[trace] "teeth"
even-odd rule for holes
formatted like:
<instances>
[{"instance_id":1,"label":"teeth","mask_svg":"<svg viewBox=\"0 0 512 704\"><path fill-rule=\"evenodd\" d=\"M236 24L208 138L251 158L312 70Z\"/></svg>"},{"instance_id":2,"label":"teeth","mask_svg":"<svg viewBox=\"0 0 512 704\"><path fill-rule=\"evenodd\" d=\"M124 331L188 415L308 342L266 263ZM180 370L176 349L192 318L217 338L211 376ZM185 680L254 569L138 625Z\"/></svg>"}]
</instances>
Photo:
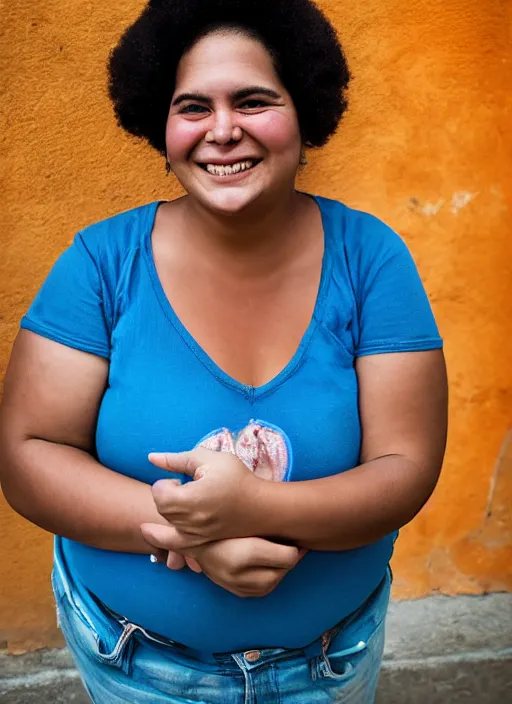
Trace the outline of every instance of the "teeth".
<instances>
[{"instance_id":1,"label":"teeth","mask_svg":"<svg viewBox=\"0 0 512 704\"><path fill-rule=\"evenodd\" d=\"M254 166L254 162L251 160L246 160L248 161L241 162L231 165L224 165L226 166L211 164L207 164L206 169L210 174L220 176L226 176L235 174L250 169Z\"/></svg>"}]
</instances>

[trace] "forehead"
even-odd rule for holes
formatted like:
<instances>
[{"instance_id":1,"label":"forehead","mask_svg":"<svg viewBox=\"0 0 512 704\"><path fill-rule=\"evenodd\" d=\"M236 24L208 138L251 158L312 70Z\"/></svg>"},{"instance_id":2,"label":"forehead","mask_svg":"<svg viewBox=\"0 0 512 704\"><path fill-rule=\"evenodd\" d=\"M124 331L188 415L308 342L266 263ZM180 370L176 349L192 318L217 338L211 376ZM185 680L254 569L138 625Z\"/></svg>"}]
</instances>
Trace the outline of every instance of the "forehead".
<instances>
[{"instance_id":1,"label":"forehead","mask_svg":"<svg viewBox=\"0 0 512 704\"><path fill-rule=\"evenodd\" d=\"M176 90L188 89L212 92L218 89L225 89L242 84L257 84L285 90L275 70L271 56L265 47L257 40L246 35L227 31L217 31L199 40L182 58L178 66L176 77Z\"/></svg>"}]
</instances>

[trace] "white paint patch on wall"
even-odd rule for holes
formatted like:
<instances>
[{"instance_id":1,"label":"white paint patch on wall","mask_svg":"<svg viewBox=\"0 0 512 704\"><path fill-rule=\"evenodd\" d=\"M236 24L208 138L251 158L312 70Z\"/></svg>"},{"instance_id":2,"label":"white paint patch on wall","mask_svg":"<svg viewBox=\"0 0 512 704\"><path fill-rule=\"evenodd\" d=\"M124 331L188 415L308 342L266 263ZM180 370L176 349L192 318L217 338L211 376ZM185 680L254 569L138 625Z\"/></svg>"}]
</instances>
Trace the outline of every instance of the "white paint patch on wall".
<instances>
[{"instance_id":1,"label":"white paint patch on wall","mask_svg":"<svg viewBox=\"0 0 512 704\"><path fill-rule=\"evenodd\" d=\"M427 201L422 203L416 196L409 199L409 208L414 211L422 214L426 216L434 216L438 214L446 203L445 199L441 198L434 202ZM449 203L451 213L455 215L469 204L478 194L467 191L456 191L453 195Z\"/></svg>"},{"instance_id":2,"label":"white paint patch on wall","mask_svg":"<svg viewBox=\"0 0 512 704\"><path fill-rule=\"evenodd\" d=\"M453 196L451 202L451 210L452 214L456 215L459 211L467 206L479 193L473 193L462 191L457 191Z\"/></svg>"},{"instance_id":3,"label":"white paint patch on wall","mask_svg":"<svg viewBox=\"0 0 512 704\"><path fill-rule=\"evenodd\" d=\"M429 216L437 215L440 210L445 203L445 199L439 199L436 203L426 202L422 207L421 205L420 211L426 215Z\"/></svg>"},{"instance_id":4,"label":"white paint patch on wall","mask_svg":"<svg viewBox=\"0 0 512 704\"><path fill-rule=\"evenodd\" d=\"M445 199L440 199L436 202L428 202L422 203L417 197L412 197L409 201L409 208L414 211L422 214L428 216L432 216L436 215L441 209L445 202Z\"/></svg>"}]
</instances>

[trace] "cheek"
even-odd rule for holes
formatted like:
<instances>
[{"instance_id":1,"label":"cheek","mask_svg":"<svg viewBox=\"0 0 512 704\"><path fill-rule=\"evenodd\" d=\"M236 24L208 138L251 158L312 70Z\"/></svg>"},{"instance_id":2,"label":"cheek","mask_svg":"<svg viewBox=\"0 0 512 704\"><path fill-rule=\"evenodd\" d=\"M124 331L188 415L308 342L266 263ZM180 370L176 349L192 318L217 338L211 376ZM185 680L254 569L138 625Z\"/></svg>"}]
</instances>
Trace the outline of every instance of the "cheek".
<instances>
[{"instance_id":1,"label":"cheek","mask_svg":"<svg viewBox=\"0 0 512 704\"><path fill-rule=\"evenodd\" d=\"M177 120L170 118L167 124L166 135L167 152L170 160L175 161L185 160L193 149L201 140L205 134L205 126L200 122Z\"/></svg>"},{"instance_id":2,"label":"cheek","mask_svg":"<svg viewBox=\"0 0 512 704\"><path fill-rule=\"evenodd\" d=\"M247 132L256 139L270 152L278 154L283 154L289 152L293 152L294 156L296 151L300 150L300 131L296 120L290 115L268 112L254 117L251 123L247 125Z\"/></svg>"}]
</instances>

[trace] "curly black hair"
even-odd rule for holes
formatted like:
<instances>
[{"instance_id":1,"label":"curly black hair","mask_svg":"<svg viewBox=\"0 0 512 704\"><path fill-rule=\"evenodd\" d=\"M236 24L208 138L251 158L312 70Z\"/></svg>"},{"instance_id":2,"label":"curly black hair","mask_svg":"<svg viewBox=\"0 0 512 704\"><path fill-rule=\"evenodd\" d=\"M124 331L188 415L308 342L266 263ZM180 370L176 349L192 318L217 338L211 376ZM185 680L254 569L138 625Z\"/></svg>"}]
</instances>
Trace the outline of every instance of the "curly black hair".
<instances>
[{"instance_id":1,"label":"curly black hair","mask_svg":"<svg viewBox=\"0 0 512 704\"><path fill-rule=\"evenodd\" d=\"M350 79L348 66L334 28L312 0L150 0L140 16L125 32L109 58L109 92L118 122L126 131L137 137L145 139L162 154L166 154L165 135L167 118L174 89L177 66L184 53L209 32L224 27L236 28L260 40L270 53L278 75L293 99L297 112L303 141L307 147L322 147L336 130L347 105L345 92Z\"/></svg>"}]
</instances>

